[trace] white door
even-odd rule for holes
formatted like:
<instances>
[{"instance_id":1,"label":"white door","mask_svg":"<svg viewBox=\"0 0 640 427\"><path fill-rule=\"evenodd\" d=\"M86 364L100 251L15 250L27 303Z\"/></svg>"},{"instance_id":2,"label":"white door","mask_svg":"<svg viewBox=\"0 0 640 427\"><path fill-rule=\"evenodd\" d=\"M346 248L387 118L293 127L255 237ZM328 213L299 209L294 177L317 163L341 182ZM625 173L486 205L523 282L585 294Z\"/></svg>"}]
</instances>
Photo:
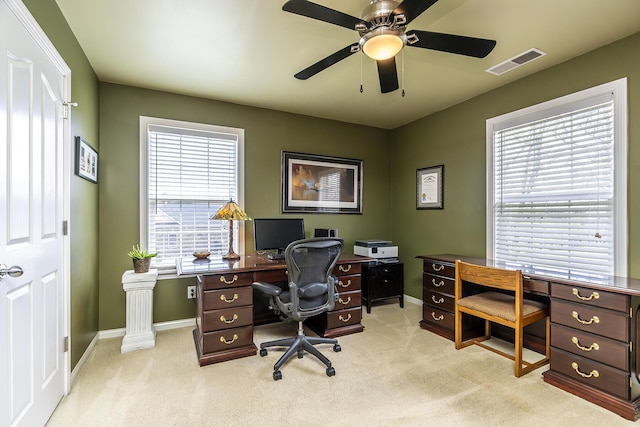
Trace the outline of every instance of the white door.
<instances>
[{"instance_id":1,"label":"white door","mask_svg":"<svg viewBox=\"0 0 640 427\"><path fill-rule=\"evenodd\" d=\"M67 360L64 349L66 281L65 264L65 238L63 234L64 196L64 134L63 103L66 78L51 57L51 46L19 0L0 0L0 277L0 338L0 426L43 426L66 391L68 376Z\"/></svg>"}]
</instances>

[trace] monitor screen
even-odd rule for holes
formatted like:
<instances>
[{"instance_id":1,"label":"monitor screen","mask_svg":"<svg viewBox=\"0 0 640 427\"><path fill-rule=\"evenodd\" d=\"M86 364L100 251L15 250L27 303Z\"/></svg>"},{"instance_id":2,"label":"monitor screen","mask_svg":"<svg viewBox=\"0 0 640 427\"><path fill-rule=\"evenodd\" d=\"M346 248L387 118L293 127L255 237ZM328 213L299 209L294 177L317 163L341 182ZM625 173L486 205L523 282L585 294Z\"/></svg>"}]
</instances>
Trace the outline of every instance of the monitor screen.
<instances>
[{"instance_id":1,"label":"monitor screen","mask_svg":"<svg viewBox=\"0 0 640 427\"><path fill-rule=\"evenodd\" d=\"M280 254L291 242L305 238L304 224L304 220L300 218L296 219L288 218L256 218L253 220L254 230L254 241L256 251L277 249Z\"/></svg>"}]
</instances>

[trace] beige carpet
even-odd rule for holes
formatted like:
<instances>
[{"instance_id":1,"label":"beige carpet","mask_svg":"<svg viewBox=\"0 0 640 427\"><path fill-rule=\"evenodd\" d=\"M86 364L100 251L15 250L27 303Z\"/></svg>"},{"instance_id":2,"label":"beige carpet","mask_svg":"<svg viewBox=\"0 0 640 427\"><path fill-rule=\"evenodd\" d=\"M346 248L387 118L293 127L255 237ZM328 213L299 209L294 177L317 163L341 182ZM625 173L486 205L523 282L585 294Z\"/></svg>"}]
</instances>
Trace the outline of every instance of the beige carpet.
<instances>
[{"instance_id":1,"label":"beige carpet","mask_svg":"<svg viewBox=\"0 0 640 427\"><path fill-rule=\"evenodd\" d=\"M190 328L158 332L156 348L120 354L121 339L101 340L73 385L70 394L64 398L50 420L48 426L402 426L615 426L636 425L610 412L543 382L541 374L547 366L518 379L513 376L512 361L476 346L456 351L452 342L419 328L421 307L405 303L405 309L390 303L374 306L370 315L363 310L364 332L339 338L343 351L335 354L328 344L320 348L332 360L337 376L327 378L324 366L313 357L293 358L282 369L283 379L277 382L272 380L272 366L283 352L271 349L265 359L257 356L202 367L198 367ZM255 328L255 343L294 333L295 324L276 324Z\"/></svg>"}]
</instances>

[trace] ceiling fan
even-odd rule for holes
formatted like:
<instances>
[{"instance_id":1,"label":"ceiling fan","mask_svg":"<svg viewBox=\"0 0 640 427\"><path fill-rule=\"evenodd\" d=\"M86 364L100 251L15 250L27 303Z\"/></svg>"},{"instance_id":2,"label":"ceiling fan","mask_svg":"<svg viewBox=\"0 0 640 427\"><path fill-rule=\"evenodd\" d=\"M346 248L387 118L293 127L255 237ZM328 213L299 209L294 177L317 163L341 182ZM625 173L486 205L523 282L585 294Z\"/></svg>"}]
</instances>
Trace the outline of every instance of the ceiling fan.
<instances>
[{"instance_id":1,"label":"ceiling fan","mask_svg":"<svg viewBox=\"0 0 640 427\"><path fill-rule=\"evenodd\" d=\"M406 30L407 25L439 0L405 0L400 2L393 0L370 0L370 4L363 10L359 18L304 0L289 0L283 6L283 10L357 31L360 36L359 42L350 45L336 52L295 74L298 79L305 80L361 50L368 56L377 62L381 93L393 92L399 88L395 56L405 46L409 46L435 50L480 58L487 56L496 45L497 41L458 35L417 30Z\"/></svg>"}]
</instances>

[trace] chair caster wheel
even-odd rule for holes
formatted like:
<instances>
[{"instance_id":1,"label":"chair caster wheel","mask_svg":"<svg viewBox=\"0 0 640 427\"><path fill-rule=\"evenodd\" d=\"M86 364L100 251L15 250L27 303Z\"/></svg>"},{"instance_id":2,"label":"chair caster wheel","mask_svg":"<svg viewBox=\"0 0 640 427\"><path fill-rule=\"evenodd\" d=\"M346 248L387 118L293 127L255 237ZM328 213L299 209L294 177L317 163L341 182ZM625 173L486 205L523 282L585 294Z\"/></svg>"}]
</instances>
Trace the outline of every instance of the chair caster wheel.
<instances>
[{"instance_id":1,"label":"chair caster wheel","mask_svg":"<svg viewBox=\"0 0 640 427\"><path fill-rule=\"evenodd\" d=\"M298 349L297 356L299 359L303 358L304 354L304 350L300 349L299 351Z\"/></svg>"},{"instance_id":2,"label":"chair caster wheel","mask_svg":"<svg viewBox=\"0 0 640 427\"><path fill-rule=\"evenodd\" d=\"M282 375L281 371L278 370L273 372L273 379L276 381L282 379Z\"/></svg>"},{"instance_id":3,"label":"chair caster wheel","mask_svg":"<svg viewBox=\"0 0 640 427\"><path fill-rule=\"evenodd\" d=\"M330 377L335 375L335 369L332 367L328 367L326 370L326 375Z\"/></svg>"},{"instance_id":4,"label":"chair caster wheel","mask_svg":"<svg viewBox=\"0 0 640 427\"><path fill-rule=\"evenodd\" d=\"M260 352L259 353L261 357L263 357L267 355L267 349L260 349Z\"/></svg>"},{"instance_id":5,"label":"chair caster wheel","mask_svg":"<svg viewBox=\"0 0 640 427\"><path fill-rule=\"evenodd\" d=\"M333 351L336 352L340 352L341 350L341 346L339 344L335 344L333 347Z\"/></svg>"}]
</instances>

